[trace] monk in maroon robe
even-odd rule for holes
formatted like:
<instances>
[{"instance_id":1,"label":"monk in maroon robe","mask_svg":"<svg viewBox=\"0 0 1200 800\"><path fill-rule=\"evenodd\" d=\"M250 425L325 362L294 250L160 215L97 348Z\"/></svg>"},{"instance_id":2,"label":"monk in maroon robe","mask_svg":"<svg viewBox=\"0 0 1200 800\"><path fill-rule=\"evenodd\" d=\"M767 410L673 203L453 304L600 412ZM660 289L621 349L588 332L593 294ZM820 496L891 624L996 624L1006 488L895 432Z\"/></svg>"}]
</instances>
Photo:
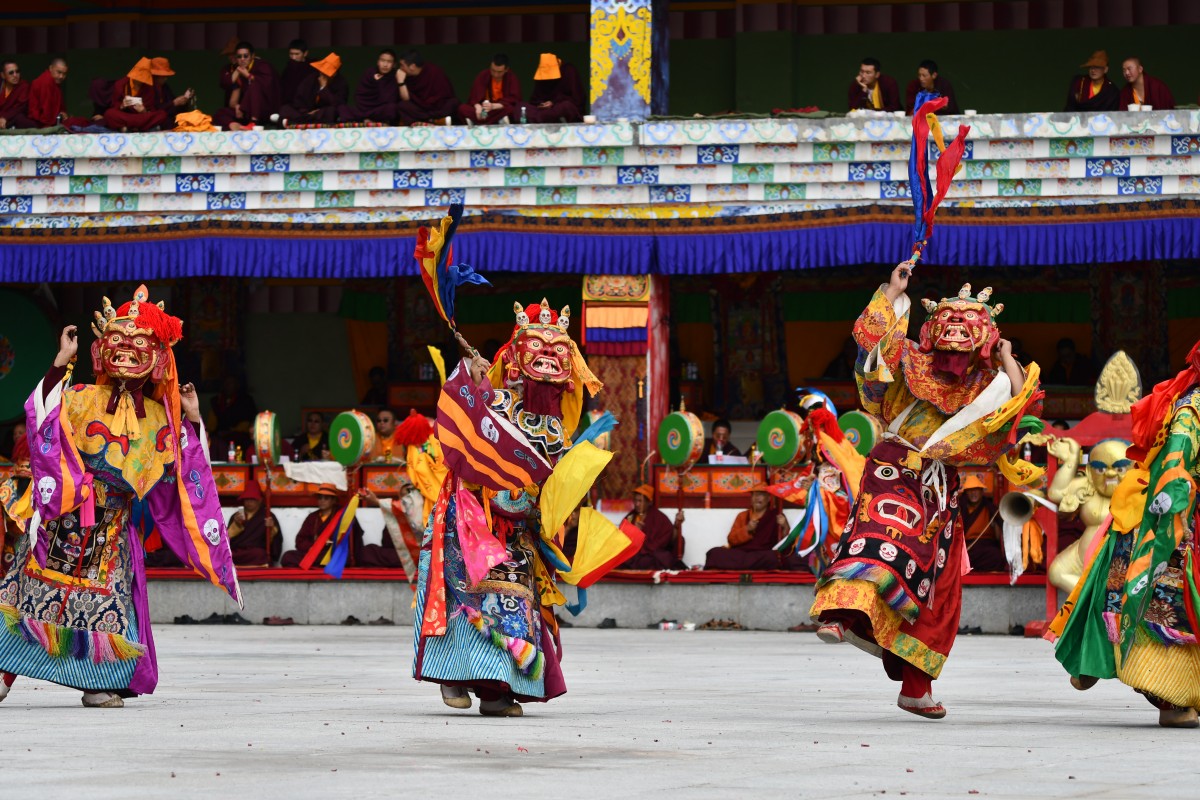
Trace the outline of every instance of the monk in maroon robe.
<instances>
[{"instance_id":1,"label":"monk in maroon robe","mask_svg":"<svg viewBox=\"0 0 1200 800\"><path fill-rule=\"evenodd\" d=\"M395 125L399 117L398 105L400 101L399 73L396 69L396 55L391 49L385 49L379 53L375 67L367 69L360 79L354 96L354 106L343 106L339 111L339 122L375 122L387 125Z\"/></svg>"},{"instance_id":2,"label":"monk in maroon robe","mask_svg":"<svg viewBox=\"0 0 1200 800\"><path fill-rule=\"evenodd\" d=\"M995 506L985 497L986 487L977 476L969 475L961 484L959 502L968 555L972 569L977 572L1007 572L1008 568L998 526L996 522L997 514Z\"/></svg>"},{"instance_id":3,"label":"monk in maroon robe","mask_svg":"<svg viewBox=\"0 0 1200 800\"><path fill-rule=\"evenodd\" d=\"M30 86L28 82L21 80L19 65L13 61L7 61L0 64L0 114L0 128L32 128L38 126L28 117L28 107Z\"/></svg>"},{"instance_id":4,"label":"monk in maroon robe","mask_svg":"<svg viewBox=\"0 0 1200 800\"><path fill-rule=\"evenodd\" d=\"M474 80L467 103L460 105L457 115L472 124L487 125L497 124L506 117L513 122L519 120L519 108L522 98L519 80L515 72L510 69L508 55L498 53L493 58L488 68L481 71Z\"/></svg>"},{"instance_id":5,"label":"monk in maroon robe","mask_svg":"<svg viewBox=\"0 0 1200 800\"><path fill-rule=\"evenodd\" d=\"M125 78L117 81L113 88L110 106L104 114L104 124L112 130L121 131L147 131L160 129L168 121L166 112L158 108L153 86L154 80L150 66L150 59L142 57Z\"/></svg>"},{"instance_id":6,"label":"monk in maroon robe","mask_svg":"<svg viewBox=\"0 0 1200 800\"><path fill-rule=\"evenodd\" d=\"M771 508L771 496L760 482L752 488L750 508L739 513L727 538L727 545L710 549L706 555L705 570L779 570L781 565L780 555L773 548L789 530L787 521L782 513Z\"/></svg>"},{"instance_id":7,"label":"monk in maroon robe","mask_svg":"<svg viewBox=\"0 0 1200 800\"><path fill-rule=\"evenodd\" d=\"M676 535L676 529L667 516L653 505L654 493L652 486L643 485L635 489L633 497L634 509L625 519L646 534L640 550L621 565L620 569L686 569L680 559L683 549L682 537ZM677 522L682 523L683 515L681 510L676 517Z\"/></svg>"},{"instance_id":8,"label":"monk in maroon robe","mask_svg":"<svg viewBox=\"0 0 1200 800\"><path fill-rule=\"evenodd\" d=\"M317 490L318 509L306 518L297 535L294 549L283 554L279 564L286 568L299 568L306 555L314 546L336 515L339 496L335 486L323 483ZM383 568L400 568L401 564L390 536L384 531L382 545L363 545L363 531L355 519L347 533L351 538L351 547L347 566ZM323 562L332 550L333 540L332 535L314 562L314 569Z\"/></svg>"},{"instance_id":9,"label":"monk in maroon robe","mask_svg":"<svg viewBox=\"0 0 1200 800\"><path fill-rule=\"evenodd\" d=\"M303 39L295 39L288 45L288 60L280 74L280 99L283 104L291 104L296 96L297 91L304 80L312 75L313 69L308 57L308 45Z\"/></svg>"},{"instance_id":10,"label":"monk in maroon robe","mask_svg":"<svg viewBox=\"0 0 1200 800\"><path fill-rule=\"evenodd\" d=\"M235 566L243 567L270 567L280 555L282 544L278 519L263 508L263 493L256 480L251 480L239 499L243 505L242 509L234 513L229 519L228 526L232 555Z\"/></svg>"},{"instance_id":11,"label":"monk in maroon robe","mask_svg":"<svg viewBox=\"0 0 1200 800\"><path fill-rule=\"evenodd\" d=\"M68 117L65 110L65 103L62 85L68 75L68 66L64 58L56 58L50 64L46 71L31 83L29 93L28 118L34 123L33 127L46 128L61 124L69 127L89 125L90 120L80 117Z\"/></svg>"},{"instance_id":12,"label":"monk in maroon robe","mask_svg":"<svg viewBox=\"0 0 1200 800\"><path fill-rule=\"evenodd\" d=\"M534 85L526 111L526 121L532 123L577 122L582 120L581 99L576 97L570 74L565 70L563 62L554 54L541 54L538 67L534 77Z\"/></svg>"},{"instance_id":13,"label":"monk in maroon robe","mask_svg":"<svg viewBox=\"0 0 1200 800\"><path fill-rule=\"evenodd\" d=\"M153 88L155 100L158 108L167 114L167 119L163 126L164 130L173 130L176 125L175 119L178 114L186 111L193 100L195 95L194 90L190 87L185 90L183 94L177 96L167 82L168 78L175 75L168 59L164 57L155 57L150 60L151 72L154 81Z\"/></svg>"},{"instance_id":14,"label":"monk in maroon robe","mask_svg":"<svg viewBox=\"0 0 1200 800\"><path fill-rule=\"evenodd\" d=\"M882 73L881 63L876 58L864 58L860 63L860 70L854 81L848 86L848 109L853 110L871 110L891 112L902 110L898 84L895 79Z\"/></svg>"},{"instance_id":15,"label":"monk in maroon robe","mask_svg":"<svg viewBox=\"0 0 1200 800\"><path fill-rule=\"evenodd\" d=\"M218 110L213 116L213 124L227 130L239 130L247 126L265 124L278 110L280 104L278 79L274 69L268 62L255 56L253 45L247 42L239 42L235 52L238 67L226 78L224 72L222 78L223 84L227 80L233 84L229 94L228 105Z\"/></svg>"},{"instance_id":16,"label":"monk in maroon robe","mask_svg":"<svg viewBox=\"0 0 1200 800\"><path fill-rule=\"evenodd\" d=\"M1153 110L1171 110L1175 108L1175 102L1172 94L1166 84L1161 80L1146 73L1138 57L1126 58L1122 65L1122 73L1127 83L1120 91L1118 110L1126 110L1130 104L1151 106Z\"/></svg>"},{"instance_id":17,"label":"monk in maroon robe","mask_svg":"<svg viewBox=\"0 0 1200 800\"><path fill-rule=\"evenodd\" d=\"M1075 76L1069 89L1065 110L1070 111L1113 111L1119 109L1120 93L1115 86L1106 76L1108 69L1108 59L1105 51L1096 51L1082 66L1088 74Z\"/></svg>"},{"instance_id":18,"label":"monk in maroon robe","mask_svg":"<svg viewBox=\"0 0 1200 800\"><path fill-rule=\"evenodd\" d=\"M943 115L956 115L961 113L952 85L949 80L939 74L937 63L928 59L920 62L916 78L910 82L906 88L905 110L907 115L913 115L917 95L922 91L929 92L934 92L948 99L948 103L939 113Z\"/></svg>"},{"instance_id":19,"label":"monk in maroon robe","mask_svg":"<svg viewBox=\"0 0 1200 800\"><path fill-rule=\"evenodd\" d=\"M400 79L400 99L398 110L401 122L408 125L423 124L455 117L460 104L449 79L441 68L427 61L417 51L411 51L399 59Z\"/></svg>"},{"instance_id":20,"label":"monk in maroon robe","mask_svg":"<svg viewBox=\"0 0 1200 800\"><path fill-rule=\"evenodd\" d=\"M311 64L310 73L301 83L290 103L280 107L279 114L285 125L308 124L332 125L337 123L340 109L346 105L348 88L344 79L340 74L341 60L335 53L330 53L327 57Z\"/></svg>"}]
</instances>

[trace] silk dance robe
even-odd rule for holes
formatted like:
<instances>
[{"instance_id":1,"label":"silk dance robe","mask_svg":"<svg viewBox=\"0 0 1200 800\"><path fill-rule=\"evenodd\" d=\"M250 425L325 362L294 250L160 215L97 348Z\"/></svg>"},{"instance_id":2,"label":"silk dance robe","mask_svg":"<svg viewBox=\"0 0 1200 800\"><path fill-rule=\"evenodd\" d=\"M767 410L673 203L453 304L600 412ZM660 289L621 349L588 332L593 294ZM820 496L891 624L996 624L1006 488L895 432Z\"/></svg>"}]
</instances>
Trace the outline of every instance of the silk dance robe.
<instances>
[{"instance_id":1,"label":"silk dance robe","mask_svg":"<svg viewBox=\"0 0 1200 800\"><path fill-rule=\"evenodd\" d=\"M33 513L24 536L18 540L13 563L0 580L0 670L90 691L112 691L125 696L151 693L157 684L158 670L147 599L142 535L155 530L182 562L227 591L240 606L241 598L212 472L207 459L202 426L171 419L164 405L148 396L117 395L117 384L64 386L65 369L53 367L25 404L31 455Z\"/></svg>"},{"instance_id":2,"label":"silk dance robe","mask_svg":"<svg viewBox=\"0 0 1200 800\"><path fill-rule=\"evenodd\" d=\"M932 354L923 353L906 335L910 302L906 294L889 303L881 286L854 326L854 335L862 352L855 371L863 408L887 425L887 433L866 459L861 486L836 556L820 578L811 616L818 621L843 621L847 640L883 659L888 676L899 681L903 661L937 678L956 637L961 607L961 575L970 570L958 504L958 467L997 463L1010 478L1028 482L1039 476L1034 467L1005 455L1015 448L1016 424L1022 414L1040 412L1039 367L1030 363L1024 384L1015 391L1003 370L973 368L958 382L934 371Z\"/></svg>"},{"instance_id":3,"label":"silk dance robe","mask_svg":"<svg viewBox=\"0 0 1200 800\"><path fill-rule=\"evenodd\" d=\"M509 693L519 702L546 701L565 693L566 687L559 664L560 644L551 604L564 602L539 546L537 497L529 491L489 491L471 488L452 472L444 480L421 543L415 611L415 655L414 678L476 690L482 699L497 699ZM492 410L518 428L543 457L552 463L558 460L569 443L560 418L524 412L519 394L509 390L494 390L485 379L479 394L489 396ZM480 547L462 541L462 514L477 520L485 514L500 549L477 584L468 573L468 560L479 556Z\"/></svg>"},{"instance_id":4,"label":"silk dance robe","mask_svg":"<svg viewBox=\"0 0 1200 800\"><path fill-rule=\"evenodd\" d=\"M1081 578L1051 625L1047 638L1058 638L1054 655L1073 677L1119 678L1160 708L1200 708L1200 645L1197 641L1200 576L1195 529L1197 516L1196 485L1200 477L1200 386L1193 385L1174 399L1144 461L1128 471L1112 498L1110 527L1101 527Z\"/></svg>"}]
</instances>

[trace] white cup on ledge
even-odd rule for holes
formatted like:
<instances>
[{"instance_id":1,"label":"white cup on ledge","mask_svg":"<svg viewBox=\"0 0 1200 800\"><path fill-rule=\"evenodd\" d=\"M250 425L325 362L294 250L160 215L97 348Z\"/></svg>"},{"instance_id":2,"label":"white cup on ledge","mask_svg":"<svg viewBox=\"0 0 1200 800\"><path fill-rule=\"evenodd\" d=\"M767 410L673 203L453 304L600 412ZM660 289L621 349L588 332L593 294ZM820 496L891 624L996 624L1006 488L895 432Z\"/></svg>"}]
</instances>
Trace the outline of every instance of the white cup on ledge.
<instances>
[{"instance_id":1,"label":"white cup on ledge","mask_svg":"<svg viewBox=\"0 0 1200 800\"><path fill-rule=\"evenodd\" d=\"M1133 103L1127 105L1127 111L1132 112L1136 112L1141 110L1140 104Z\"/></svg>"},{"instance_id":2,"label":"white cup on ledge","mask_svg":"<svg viewBox=\"0 0 1200 800\"><path fill-rule=\"evenodd\" d=\"M974 116L977 114L977 110L973 109L967 109L963 111L965 116Z\"/></svg>"},{"instance_id":3,"label":"white cup on ledge","mask_svg":"<svg viewBox=\"0 0 1200 800\"><path fill-rule=\"evenodd\" d=\"M898 117L902 117L906 116L906 113L902 110L892 111L893 116Z\"/></svg>"},{"instance_id":4,"label":"white cup on ledge","mask_svg":"<svg viewBox=\"0 0 1200 800\"><path fill-rule=\"evenodd\" d=\"M583 122L588 124L592 124L596 123L596 116L589 114L583 116Z\"/></svg>"},{"instance_id":5,"label":"white cup on ledge","mask_svg":"<svg viewBox=\"0 0 1200 800\"><path fill-rule=\"evenodd\" d=\"M1151 111L1153 110L1153 106L1144 104L1140 106L1140 111L1147 112L1147 111Z\"/></svg>"}]
</instances>

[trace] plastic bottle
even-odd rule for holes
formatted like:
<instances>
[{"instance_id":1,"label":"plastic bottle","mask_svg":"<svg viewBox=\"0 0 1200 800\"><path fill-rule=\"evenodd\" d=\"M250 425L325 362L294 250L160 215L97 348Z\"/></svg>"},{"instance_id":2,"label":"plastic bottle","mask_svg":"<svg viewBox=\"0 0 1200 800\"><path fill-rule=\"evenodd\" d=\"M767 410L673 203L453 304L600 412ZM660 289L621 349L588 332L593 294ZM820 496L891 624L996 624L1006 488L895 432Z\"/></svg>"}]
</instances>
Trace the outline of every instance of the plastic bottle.
<instances>
[{"instance_id":1,"label":"plastic bottle","mask_svg":"<svg viewBox=\"0 0 1200 800\"><path fill-rule=\"evenodd\" d=\"M227 463L234 463L236 456L236 446L233 440L230 440L228 445L227 456Z\"/></svg>"},{"instance_id":2,"label":"plastic bottle","mask_svg":"<svg viewBox=\"0 0 1200 800\"><path fill-rule=\"evenodd\" d=\"M520 115L520 124L527 124L526 106L521 106Z\"/></svg>"}]
</instances>

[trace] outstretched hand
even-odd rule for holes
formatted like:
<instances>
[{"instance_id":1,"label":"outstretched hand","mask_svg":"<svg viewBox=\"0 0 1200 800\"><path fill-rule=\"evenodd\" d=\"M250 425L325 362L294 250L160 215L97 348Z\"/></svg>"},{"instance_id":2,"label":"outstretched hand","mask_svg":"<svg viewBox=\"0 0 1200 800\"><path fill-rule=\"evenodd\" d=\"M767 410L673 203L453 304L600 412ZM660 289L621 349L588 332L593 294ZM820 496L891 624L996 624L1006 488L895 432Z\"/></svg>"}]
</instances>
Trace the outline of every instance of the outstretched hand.
<instances>
[{"instance_id":1,"label":"outstretched hand","mask_svg":"<svg viewBox=\"0 0 1200 800\"><path fill-rule=\"evenodd\" d=\"M891 274L890 280L885 290L885 294L889 300L894 302L899 296L907 291L909 281L913 271L914 263L910 260L901 263L897 265Z\"/></svg>"},{"instance_id":2,"label":"outstretched hand","mask_svg":"<svg viewBox=\"0 0 1200 800\"><path fill-rule=\"evenodd\" d=\"M67 325L63 330L60 336L60 346L59 351L54 361L55 366L64 367L76 356L78 349L77 326L71 325Z\"/></svg>"},{"instance_id":3,"label":"outstretched hand","mask_svg":"<svg viewBox=\"0 0 1200 800\"><path fill-rule=\"evenodd\" d=\"M199 403L198 396L194 384L188 383L180 386L180 405L186 419L196 424L200 423Z\"/></svg>"}]
</instances>

